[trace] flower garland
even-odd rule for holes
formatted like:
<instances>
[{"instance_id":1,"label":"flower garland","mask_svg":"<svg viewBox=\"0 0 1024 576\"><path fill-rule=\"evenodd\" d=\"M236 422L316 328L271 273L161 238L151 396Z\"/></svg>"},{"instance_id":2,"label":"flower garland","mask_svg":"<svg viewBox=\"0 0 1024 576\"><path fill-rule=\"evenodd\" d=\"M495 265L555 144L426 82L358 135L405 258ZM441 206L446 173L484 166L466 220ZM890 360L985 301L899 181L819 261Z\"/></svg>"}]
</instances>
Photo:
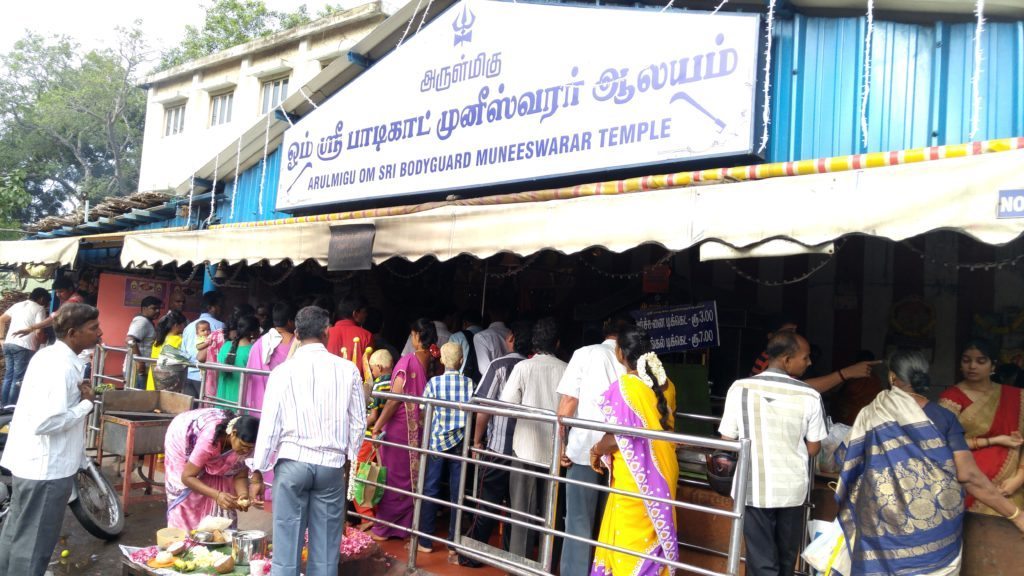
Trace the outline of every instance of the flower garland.
<instances>
[{"instance_id":1,"label":"flower garland","mask_svg":"<svg viewBox=\"0 0 1024 576\"><path fill-rule=\"evenodd\" d=\"M665 385L667 377L664 367L657 354L652 351L641 355L637 362L637 369L638 377L649 387L653 389L656 381L659 388ZM652 374L655 380L650 379Z\"/></svg>"},{"instance_id":2,"label":"flower garland","mask_svg":"<svg viewBox=\"0 0 1024 576\"><path fill-rule=\"evenodd\" d=\"M763 90L762 127L762 133L760 142L757 153L759 154L763 153L768 143L769 135L769 128L771 115L770 110L771 54L773 37L774 15L776 4L776 0L769 0L767 16L765 59Z\"/></svg>"},{"instance_id":3,"label":"flower garland","mask_svg":"<svg viewBox=\"0 0 1024 576\"><path fill-rule=\"evenodd\" d=\"M976 0L975 14L977 19L974 40L974 54L973 71L971 83L972 91L972 101L971 130L968 139L973 141L979 129L981 97L980 90L980 78L981 74L982 52L981 40L984 30L984 12L985 0Z\"/></svg>"},{"instance_id":4,"label":"flower garland","mask_svg":"<svg viewBox=\"0 0 1024 576\"><path fill-rule=\"evenodd\" d=\"M860 113L860 120L864 147L867 148L869 143L867 112L871 78L872 41L874 28L874 0L868 0L867 8L865 37L864 46L864 67L863 86Z\"/></svg>"},{"instance_id":5,"label":"flower garland","mask_svg":"<svg viewBox=\"0 0 1024 576\"><path fill-rule=\"evenodd\" d=\"M211 189L211 193L209 214L205 222L207 229L215 216L216 206L217 185L219 166L219 159L220 153L218 152L215 158L215 165L213 175L213 184Z\"/></svg>"}]
</instances>

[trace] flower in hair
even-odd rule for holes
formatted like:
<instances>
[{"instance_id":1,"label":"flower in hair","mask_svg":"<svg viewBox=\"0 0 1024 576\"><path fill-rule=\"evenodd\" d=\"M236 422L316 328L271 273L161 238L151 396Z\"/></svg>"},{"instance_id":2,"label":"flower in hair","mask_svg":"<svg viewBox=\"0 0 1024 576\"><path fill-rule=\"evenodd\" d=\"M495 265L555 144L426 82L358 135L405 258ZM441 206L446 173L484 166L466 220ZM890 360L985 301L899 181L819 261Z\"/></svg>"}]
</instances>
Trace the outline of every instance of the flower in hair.
<instances>
[{"instance_id":1,"label":"flower in hair","mask_svg":"<svg viewBox=\"0 0 1024 576\"><path fill-rule=\"evenodd\" d=\"M667 376L665 372L664 367L657 355L652 351L641 355L637 362L637 372L642 381L649 387L654 388L656 383L659 388L663 386L667 380Z\"/></svg>"},{"instance_id":2,"label":"flower in hair","mask_svg":"<svg viewBox=\"0 0 1024 576\"><path fill-rule=\"evenodd\" d=\"M438 359L441 355L439 347L435 344L431 344L428 350L430 354L434 359Z\"/></svg>"},{"instance_id":3,"label":"flower in hair","mask_svg":"<svg viewBox=\"0 0 1024 576\"><path fill-rule=\"evenodd\" d=\"M236 417L230 420L226 428L226 432L229 436L235 432L235 428L238 421L239 421L240 417Z\"/></svg>"}]
</instances>

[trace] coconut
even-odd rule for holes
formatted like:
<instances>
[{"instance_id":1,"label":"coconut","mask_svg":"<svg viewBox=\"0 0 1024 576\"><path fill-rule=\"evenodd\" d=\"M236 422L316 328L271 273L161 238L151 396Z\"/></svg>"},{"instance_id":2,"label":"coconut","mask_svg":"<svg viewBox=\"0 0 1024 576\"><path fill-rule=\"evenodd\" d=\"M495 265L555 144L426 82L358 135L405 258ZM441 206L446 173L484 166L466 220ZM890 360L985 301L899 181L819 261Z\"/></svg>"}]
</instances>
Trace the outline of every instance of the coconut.
<instances>
[{"instance_id":1,"label":"coconut","mask_svg":"<svg viewBox=\"0 0 1024 576\"><path fill-rule=\"evenodd\" d=\"M180 556L187 548L186 542L182 541L177 541L179 542L174 542L169 545L166 550L168 552L174 556Z\"/></svg>"},{"instance_id":2,"label":"coconut","mask_svg":"<svg viewBox=\"0 0 1024 576\"><path fill-rule=\"evenodd\" d=\"M166 564L172 561L174 557L173 554L166 551L162 551L157 554L155 558L155 562L161 564Z\"/></svg>"},{"instance_id":3,"label":"coconut","mask_svg":"<svg viewBox=\"0 0 1024 576\"><path fill-rule=\"evenodd\" d=\"M235 566L234 559L230 556L225 556L224 558L217 561L213 564L213 568L215 569L218 574L227 574L233 571Z\"/></svg>"}]
</instances>

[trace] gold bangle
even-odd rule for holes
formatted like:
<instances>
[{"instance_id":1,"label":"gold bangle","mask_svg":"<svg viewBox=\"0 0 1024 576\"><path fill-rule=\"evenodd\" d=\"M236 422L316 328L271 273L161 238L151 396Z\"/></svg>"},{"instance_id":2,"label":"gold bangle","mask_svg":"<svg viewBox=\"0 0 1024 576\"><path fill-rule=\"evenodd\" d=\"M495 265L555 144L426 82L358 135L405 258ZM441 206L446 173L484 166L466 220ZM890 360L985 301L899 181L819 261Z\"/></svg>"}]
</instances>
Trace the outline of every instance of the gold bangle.
<instances>
[{"instance_id":1,"label":"gold bangle","mask_svg":"<svg viewBox=\"0 0 1024 576\"><path fill-rule=\"evenodd\" d=\"M1006 517L1008 520L1012 521L1016 519L1020 514L1021 510L1019 506L1016 506L1016 508L1015 512L1011 515Z\"/></svg>"}]
</instances>

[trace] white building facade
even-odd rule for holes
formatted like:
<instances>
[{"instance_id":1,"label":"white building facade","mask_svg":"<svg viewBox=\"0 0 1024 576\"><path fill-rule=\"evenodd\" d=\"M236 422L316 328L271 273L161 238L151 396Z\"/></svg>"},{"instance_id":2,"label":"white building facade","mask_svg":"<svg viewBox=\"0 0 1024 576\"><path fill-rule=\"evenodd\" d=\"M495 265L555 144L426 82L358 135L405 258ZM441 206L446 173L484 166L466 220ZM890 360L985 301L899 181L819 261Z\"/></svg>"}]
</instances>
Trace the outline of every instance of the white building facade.
<instances>
[{"instance_id":1,"label":"white building facade","mask_svg":"<svg viewBox=\"0 0 1024 576\"><path fill-rule=\"evenodd\" d=\"M147 110L138 191L168 191L189 178L190 172L237 139L247 129L338 58L347 58L347 51L387 17L381 2L371 2L332 15L328 17L232 48L149 76L141 84L147 91Z\"/></svg>"}]
</instances>

